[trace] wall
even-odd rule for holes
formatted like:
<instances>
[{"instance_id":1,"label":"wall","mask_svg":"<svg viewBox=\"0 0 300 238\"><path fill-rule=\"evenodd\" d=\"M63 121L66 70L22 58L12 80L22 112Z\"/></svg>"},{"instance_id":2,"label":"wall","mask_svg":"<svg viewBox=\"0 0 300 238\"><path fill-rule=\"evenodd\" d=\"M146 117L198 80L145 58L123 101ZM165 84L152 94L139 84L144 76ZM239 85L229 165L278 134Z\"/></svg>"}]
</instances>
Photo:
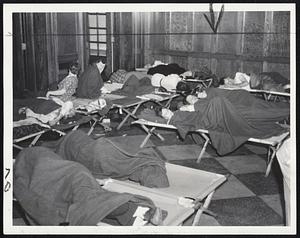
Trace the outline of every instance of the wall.
<instances>
[{"instance_id":1,"label":"wall","mask_svg":"<svg viewBox=\"0 0 300 238\"><path fill-rule=\"evenodd\" d=\"M24 90L35 92L47 90L48 86L52 83L64 77L67 73L68 66L71 61L78 60L81 65L84 66L85 52L85 38L83 24L83 13L14 13L13 18L13 30L14 34L13 47L13 67L14 69L13 74L14 92L15 96L21 95Z\"/></svg>"},{"instance_id":2,"label":"wall","mask_svg":"<svg viewBox=\"0 0 300 238\"><path fill-rule=\"evenodd\" d=\"M174 62L187 69L195 71L203 66L207 66L220 77L227 76L234 77L235 72L240 71L246 73L268 71L277 71L289 79L289 12L225 12L219 27L218 34L213 34L208 24L203 16L203 12L171 12L151 13L150 16L145 16L145 31L150 34L145 37L144 63L153 63L155 59L168 63Z\"/></svg>"}]
</instances>

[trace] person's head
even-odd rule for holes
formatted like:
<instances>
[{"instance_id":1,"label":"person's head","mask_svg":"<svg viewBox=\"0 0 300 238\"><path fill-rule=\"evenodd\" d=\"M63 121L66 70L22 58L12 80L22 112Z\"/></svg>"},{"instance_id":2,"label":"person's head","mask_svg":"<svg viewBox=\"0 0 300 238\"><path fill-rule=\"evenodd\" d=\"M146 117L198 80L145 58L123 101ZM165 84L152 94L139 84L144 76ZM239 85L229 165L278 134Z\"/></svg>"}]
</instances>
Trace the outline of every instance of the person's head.
<instances>
[{"instance_id":1,"label":"person's head","mask_svg":"<svg viewBox=\"0 0 300 238\"><path fill-rule=\"evenodd\" d=\"M174 114L171 110L166 108L162 108L161 111L161 115L164 119L168 120L171 119L171 118Z\"/></svg>"},{"instance_id":2,"label":"person's head","mask_svg":"<svg viewBox=\"0 0 300 238\"><path fill-rule=\"evenodd\" d=\"M187 82L181 81L179 81L176 86L176 90L178 91L185 92L189 92L190 90L190 88Z\"/></svg>"},{"instance_id":3,"label":"person's head","mask_svg":"<svg viewBox=\"0 0 300 238\"><path fill-rule=\"evenodd\" d=\"M197 97L198 98L202 99L207 97L207 94L205 90L198 92Z\"/></svg>"},{"instance_id":4,"label":"person's head","mask_svg":"<svg viewBox=\"0 0 300 238\"><path fill-rule=\"evenodd\" d=\"M185 100L187 103L192 105L196 103L198 100L198 98L196 96L192 95L188 95Z\"/></svg>"},{"instance_id":5,"label":"person's head","mask_svg":"<svg viewBox=\"0 0 300 238\"><path fill-rule=\"evenodd\" d=\"M160 105L156 105L155 107L154 105L154 110L157 116L160 116L167 120L168 120L172 117L174 113L171 110Z\"/></svg>"},{"instance_id":6,"label":"person's head","mask_svg":"<svg viewBox=\"0 0 300 238\"><path fill-rule=\"evenodd\" d=\"M71 63L70 63L69 67L69 71L73 74L78 75L80 70L80 64L77 62L73 62Z\"/></svg>"},{"instance_id":7,"label":"person's head","mask_svg":"<svg viewBox=\"0 0 300 238\"><path fill-rule=\"evenodd\" d=\"M249 81L250 85L250 88L254 88L260 85L260 80L259 75L255 73L251 73L250 76L250 83Z\"/></svg>"}]
</instances>

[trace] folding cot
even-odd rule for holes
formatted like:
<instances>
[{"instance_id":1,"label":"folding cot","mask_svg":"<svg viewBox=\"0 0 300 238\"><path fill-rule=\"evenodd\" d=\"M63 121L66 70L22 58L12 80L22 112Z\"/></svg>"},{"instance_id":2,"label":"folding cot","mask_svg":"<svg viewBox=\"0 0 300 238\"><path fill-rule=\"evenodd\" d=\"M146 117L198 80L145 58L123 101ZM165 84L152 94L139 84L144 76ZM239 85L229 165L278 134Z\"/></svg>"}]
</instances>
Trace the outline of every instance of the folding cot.
<instances>
[{"instance_id":1,"label":"folding cot","mask_svg":"<svg viewBox=\"0 0 300 238\"><path fill-rule=\"evenodd\" d=\"M163 222L163 226L175 226L182 225L185 220L195 213L192 225L196 226L199 224L199 220L203 212L207 212L208 214L215 215L207 209L208 208L214 193L217 188L226 181L226 176L210 172L190 168L169 163L166 163L166 168L170 186L166 188L149 188L130 181L121 181L113 179L98 180L99 184L108 190L123 193L131 193L145 196L153 200L155 205L168 212L167 216ZM102 222L100 225L104 225Z\"/></svg>"},{"instance_id":2,"label":"folding cot","mask_svg":"<svg viewBox=\"0 0 300 238\"><path fill-rule=\"evenodd\" d=\"M14 136L13 141L13 147L14 147L21 150L24 148L22 146L18 145L18 143L23 142L27 140L32 139L31 144L30 142L29 147L34 146L43 134L47 133L52 131L57 133L61 136L67 134L63 131L70 129L75 130L81 125L90 122L93 118L90 116L79 116L76 121L69 121L69 123L63 123L55 125L50 127L49 125L45 124L43 126L35 127L35 129L30 132L20 136ZM30 129L29 127L34 126L34 124L30 124L32 125L28 125L19 127L14 127L14 130L17 130L22 127L27 127Z\"/></svg>"},{"instance_id":3,"label":"folding cot","mask_svg":"<svg viewBox=\"0 0 300 238\"><path fill-rule=\"evenodd\" d=\"M107 179L97 179L100 186L107 190L122 193L130 193L144 196L149 198L153 201L155 205L163 210L167 211L167 215L163 222L163 226L176 226L180 225L195 213L192 224L194 226L199 225L199 221L202 214L206 213L213 216L217 214L208 210L211 200L216 189L224 183L228 178L224 175L186 167L169 163L166 163L166 170L170 186L166 188L150 188L142 186L134 182L128 180L124 181L109 178ZM23 218L27 225L32 225L36 224L21 206L19 206L19 210ZM108 224L100 222L97 225L103 226ZM15 198L14 202L18 202Z\"/></svg>"},{"instance_id":4,"label":"folding cot","mask_svg":"<svg viewBox=\"0 0 300 238\"><path fill-rule=\"evenodd\" d=\"M251 142L260 144L268 146L267 162L267 166L265 175L266 177L269 175L274 158L276 154L276 153L282 144L285 139L289 137L290 133L289 131L279 135L264 139L253 138L249 138L247 142ZM164 141L164 139L160 134L155 131L155 129L160 128L170 129L177 130L175 126L167 124L160 123L148 121L143 119L139 119L131 123L133 124L140 125L142 128L147 134L145 138L141 144L140 147L144 147L147 142L152 135L155 135L163 141ZM204 129L199 129L195 131L192 131L198 133L204 138L205 141L200 153L197 159L197 163L200 163L202 157L205 151L207 146L210 141L209 134L208 130Z\"/></svg>"},{"instance_id":5,"label":"folding cot","mask_svg":"<svg viewBox=\"0 0 300 238\"><path fill-rule=\"evenodd\" d=\"M202 86L205 90L205 88L209 88L211 85L213 80L212 78L201 80L196 78L194 79L184 79L185 82L198 84Z\"/></svg>"},{"instance_id":6,"label":"folding cot","mask_svg":"<svg viewBox=\"0 0 300 238\"><path fill-rule=\"evenodd\" d=\"M280 100L280 97L284 97L284 98L289 100L290 96L290 93L284 92L280 92L264 90L259 89L241 88L237 88L222 86L218 87L220 88L230 90L237 90L241 89L246 90L251 93L258 94L262 95L263 96L265 100L269 101L273 100L275 103L278 100Z\"/></svg>"},{"instance_id":7,"label":"folding cot","mask_svg":"<svg viewBox=\"0 0 300 238\"><path fill-rule=\"evenodd\" d=\"M158 88L154 88L153 93L137 95L136 97L127 96L119 94L114 93L115 90L121 89L123 84L117 83L105 83L104 86L111 93L104 93L99 97L106 100L112 102L112 107L111 105L110 110L118 110L119 114L123 114L124 111L126 114L122 121L121 121L117 127L117 130L121 129L121 128L130 117L137 119L136 115L135 115L140 106L146 102L150 102L151 101L155 103L160 103L158 104L164 103L164 106L169 106L171 102L174 98L180 96L174 92L159 92ZM91 102L98 99L85 99L77 98L73 100L74 107L77 109L76 111L85 115L93 115L94 122L91 128L92 131L97 123L105 127L105 124L102 123L102 120L106 117L101 115L97 119L96 115L99 114L99 110L94 110L90 112L86 112L80 109L82 109Z\"/></svg>"},{"instance_id":8,"label":"folding cot","mask_svg":"<svg viewBox=\"0 0 300 238\"><path fill-rule=\"evenodd\" d=\"M137 112L141 105L142 105L147 102L152 102L157 103L161 105L164 101L164 107L168 107L173 99L179 96L179 94L174 93L160 94L155 93L151 94L147 94L138 96L135 97L137 98L124 98L113 101L113 104L112 109L118 109L120 114L124 113L125 111L126 115L122 121L121 121L117 127L118 131L130 117L135 118L133 119L138 119L136 115Z\"/></svg>"},{"instance_id":9,"label":"folding cot","mask_svg":"<svg viewBox=\"0 0 300 238\"><path fill-rule=\"evenodd\" d=\"M264 90L252 89L247 90L252 93L255 93L262 94L265 100L271 101L272 99L275 103L275 101L280 100L280 97L283 97L289 100L290 96L290 93L282 92L270 91Z\"/></svg>"}]
</instances>

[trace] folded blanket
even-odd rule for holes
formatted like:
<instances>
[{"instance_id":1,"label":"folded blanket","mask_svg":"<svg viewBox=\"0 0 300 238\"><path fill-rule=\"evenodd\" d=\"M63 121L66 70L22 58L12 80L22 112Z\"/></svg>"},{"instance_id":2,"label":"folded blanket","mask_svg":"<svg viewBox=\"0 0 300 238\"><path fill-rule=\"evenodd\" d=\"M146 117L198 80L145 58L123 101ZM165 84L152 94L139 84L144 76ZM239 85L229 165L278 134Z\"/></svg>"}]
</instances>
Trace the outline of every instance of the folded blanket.
<instances>
[{"instance_id":1,"label":"folded blanket","mask_svg":"<svg viewBox=\"0 0 300 238\"><path fill-rule=\"evenodd\" d=\"M55 143L49 144L42 144L52 149L63 158L67 160L75 161L82 164L90 170L95 177L100 179L108 177L120 179L132 179L141 183L142 185L150 187L168 187L169 185L164 162L152 148L144 148L140 150L135 154L128 153L126 148L127 146L126 142L113 142L106 138L100 138L96 140L92 139L85 132L79 130L75 131L72 131ZM138 172L144 170L144 175ZM150 167L155 166L155 170ZM154 180L149 179L150 177Z\"/></svg>"}]
</instances>

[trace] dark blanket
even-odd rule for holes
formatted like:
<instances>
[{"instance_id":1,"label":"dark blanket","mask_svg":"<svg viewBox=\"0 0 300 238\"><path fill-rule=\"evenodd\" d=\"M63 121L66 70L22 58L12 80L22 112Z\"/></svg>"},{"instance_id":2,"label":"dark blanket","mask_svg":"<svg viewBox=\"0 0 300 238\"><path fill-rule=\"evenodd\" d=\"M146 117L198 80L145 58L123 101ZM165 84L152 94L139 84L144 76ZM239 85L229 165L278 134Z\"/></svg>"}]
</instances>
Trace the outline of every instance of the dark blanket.
<instances>
[{"instance_id":1,"label":"dark blanket","mask_svg":"<svg viewBox=\"0 0 300 238\"><path fill-rule=\"evenodd\" d=\"M100 138L96 140L92 139L85 132L78 130L69 133L63 137L56 143L51 145L44 144L44 145L54 149L55 152L63 158L67 160L75 161L82 164L89 169L96 178L104 178L109 177L119 179L131 179L138 182L147 187L168 187L169 185L164 162L160 158L152 148L143 148L135 154L131 154L126 151L126 143L116 142L114 143L106 138Z\"/></svg>"},{"instance_id":2,"label":"dark blanket","mask_svg":"<svg viewBox=\"0 0 300 238\"><path fill-rule=\"evenodd\" d=\"M160 65L153 67L148 70L147 74L152 75L156 74L157 73L163 74L163 75L167 76L171 74L177 74L179 75L185 72L186 70L178 65L179 64L173 63L171 63L167 65Z\"/></svg>"},{"instance_id":3,"label":"dark blanket","mask_svg":"<svg viewBox=\"0 0 300 238\"><path fill-rule=\"evenodd\" d=\"M250 86L252 89L256 89L263 90L272 91L285 92L284 86L290 83L288 79L282 76L280 73L276 72L263 72L256 75L257 74L251 74L250 77Z\"/></svg>"},{"instance_id":4,"label":"dark blanket","mask_svg":"<svg viewBox=\"0 0 300 238\"><path fill-rule=\"evenodd\" d=\"M127 96L128 97L134 98L138 95L148 94L153 92L155 88L152 86L150 78L146 76L143 78L141 78L141 79L134 75L131 75L126 81L121 89L114 91L114 94L123 95Z\"/></svg>"},{"instance_id":5,"label":"dark blanket","mask_svg":"<svg viewBox=\"0 0 300 238\"><path fill-rule=\"evenodd\" d=\"M64 160L52 151L46 148L40 147L33 147L22 150L19 154L14 165L14 195L28 214L40 225L59 225L60 223L67 222L71 225L95 225L118 207L130 201L153 208L154 204L151 200L141 196L111 192L101 188L88 169L76 162Z\"/></svg>"},{"instance_id":6,"label":"dark blanket","mask_svg":"<svg viewBox=\"0 0 300 238\"><path fill-rule=\"evenodd\" d=\"M259 99L253 96L245 90L226 90L211 88L207 90L207 98L198 100L195 105L195 112L190 112L176 111L170 122L177 127L182 137L185 137L188 131L193 131L197 129L207 129L214 147L220 155L230 153L250 138L260 138L262 139L281 134L286 130L275 122L285 119L290 115L289 103L284 103L270 102Z\"/></svg>"},{"instance_id":7,"label":"dark blanket","mask_svg":"<svg viewBox=\"0 0 300 238\"><path fill-rule=\"evenodd\" d=\"M60 105L51 100L40 99L34 98L29 98L31 99L13 100L13 121L16 121L27 118L25 114L20 114L19 115L18 110L23 107L27 107L31 109L34 112L38 114L43 114L45 115L61 107Z\"/></svg>"},{"instance_id":8,"label":"dark blanket","mask_svg":"<svg viewBox=\"0 0 300 238\"><path fill-rule=\"evenodd\" d=\"M100 89L103 87L104 83L101 75L96 65L91 65L81 74L78 80L78 86L76 92L76 97L83 98L93 99L98 98L101 94L101 93Z\"/></svg>"}]
</instances>

